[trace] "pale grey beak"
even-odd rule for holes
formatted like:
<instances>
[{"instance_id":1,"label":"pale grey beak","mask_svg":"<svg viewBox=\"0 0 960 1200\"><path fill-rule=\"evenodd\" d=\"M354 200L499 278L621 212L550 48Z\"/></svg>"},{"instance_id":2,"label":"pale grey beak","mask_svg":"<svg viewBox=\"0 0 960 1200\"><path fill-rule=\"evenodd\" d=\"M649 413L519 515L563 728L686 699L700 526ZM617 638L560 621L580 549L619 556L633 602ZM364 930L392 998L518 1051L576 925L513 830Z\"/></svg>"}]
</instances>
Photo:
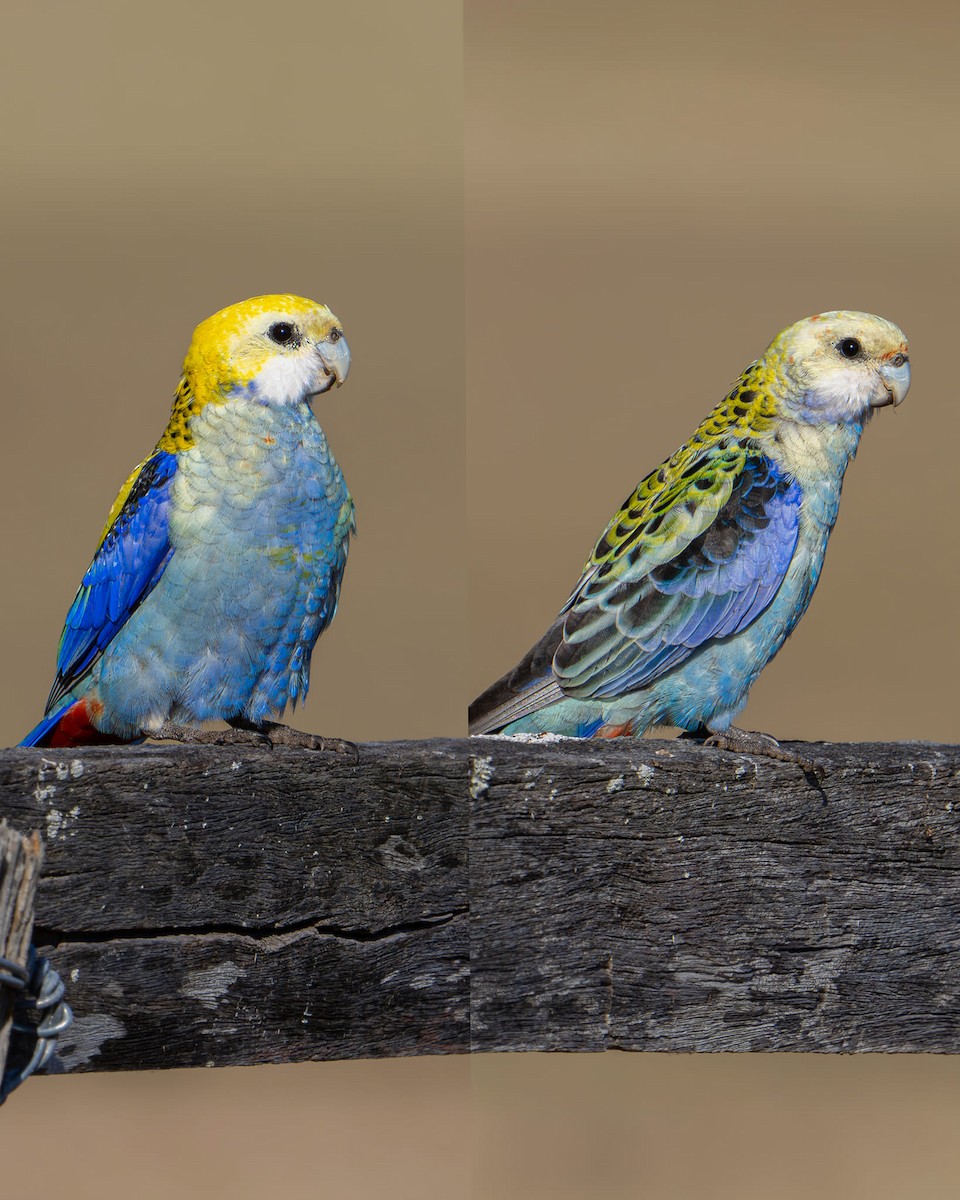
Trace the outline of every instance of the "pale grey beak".
<instances>
[{"instance_id":1,"label":"pale grey beak","mask_svg":"<svg viewBox=\"0 0 960 1200\"><path fill-rule=\"evenodd\" d=\"M909 360L903 355L897 355L894 359L881 365L879 371L889 398L877 406L884 406L890 404L897 406L902 403L909 389L911 381L911 373Z\"/></svg>"},{"instance_id":2,"label":"pale grey beak","mask_svg":"<svg viewBox=\"0 0 960 1200\"><path fill-rule=\"evenodd\" d=\"M335 382L337 386L341 386L348 374L351 360L350 350L346 338L342 336L335 343L323 342L319 347L319 353L330 380L328 388Z\"/></svg>"}]
</instances>

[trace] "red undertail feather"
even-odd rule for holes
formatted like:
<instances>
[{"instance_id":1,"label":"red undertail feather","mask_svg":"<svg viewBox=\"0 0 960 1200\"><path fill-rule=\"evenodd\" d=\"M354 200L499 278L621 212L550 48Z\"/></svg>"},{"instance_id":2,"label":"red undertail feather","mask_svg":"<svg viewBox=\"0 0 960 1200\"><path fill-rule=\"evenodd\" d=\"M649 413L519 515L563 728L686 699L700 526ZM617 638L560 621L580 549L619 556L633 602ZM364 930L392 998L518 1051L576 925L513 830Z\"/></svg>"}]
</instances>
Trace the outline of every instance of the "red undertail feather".
<instances>
[{"instance_id":1,"label":"red undertail feather","mask_svg":"<svg viewBox=\"0 0 960 1200\"><path fill-rule=\"evenodd\" d=\"M97 710L102 711L102 706L95 703L88 705L87 699L81 699L65 710L58 721L40 744L55 748L59 748L86 745L123 744L128 740L100 732L92 723L92 716L97 715Z\"/></svg>"},{"instance_id":2,"label":"red undertail feather","mask_svg":"<svg viewBox=\"0 0 960 1200\"><path fill-rule=\"evenodd\" d=\"M632 736L633 730L633 722L629 722L619 725L605 725L600 727L593 735L594 737L611 739L615 738Z\"/></svg>"}]
</instances>

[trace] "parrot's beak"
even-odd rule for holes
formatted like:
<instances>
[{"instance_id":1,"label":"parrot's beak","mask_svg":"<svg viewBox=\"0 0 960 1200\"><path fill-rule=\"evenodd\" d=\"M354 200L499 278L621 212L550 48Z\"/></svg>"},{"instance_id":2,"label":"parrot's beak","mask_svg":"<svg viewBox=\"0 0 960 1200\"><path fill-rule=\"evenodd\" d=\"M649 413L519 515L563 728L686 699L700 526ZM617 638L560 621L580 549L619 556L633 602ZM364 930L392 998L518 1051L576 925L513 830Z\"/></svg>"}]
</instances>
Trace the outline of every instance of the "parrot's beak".
<instances>
[{"instance_id":1,"label":"parrot's beak","mask_svg":"<svg viewBox=\"0 0 960 1200\"><path fill-rule=\"evenodd\" d=\"M319 390L326 391L335 384L341 386L348 374L351 360L350 350L346 338L342 336L334 343L324 342L319 349L319 354L329 381Z\"/></svg>"},{"instance_id":2,"label":"parrot's beak","mask_svg":"<svg viewBox=\"0 0 960 1200\"><path fill-rule=\"evenodd\" d=\"M891 360L882 364L878 370L887 394L886 398L877 403L874 407L882 407L892 404L896 406L902 403L909 389L911 381L910 363L905 354L898 354Z\"/></svg>"}]
</instances>

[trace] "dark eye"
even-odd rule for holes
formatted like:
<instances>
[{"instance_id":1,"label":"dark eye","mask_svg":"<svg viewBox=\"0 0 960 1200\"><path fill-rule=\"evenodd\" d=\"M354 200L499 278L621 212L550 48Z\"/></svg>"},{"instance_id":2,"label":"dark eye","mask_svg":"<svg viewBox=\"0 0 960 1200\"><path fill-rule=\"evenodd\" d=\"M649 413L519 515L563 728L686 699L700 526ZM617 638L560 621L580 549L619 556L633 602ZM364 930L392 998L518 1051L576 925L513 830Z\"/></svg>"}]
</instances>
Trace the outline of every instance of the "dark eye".
<instances>
[{"instance_id":1,"label":"dark eye","mask_svg":"<svg viewBox=\"0 0 960 1200\"><path fill-rule=\"evenodd\" d=\"M270 326L268 333L271 339L279 345L285 345L294 340L296 333L296 328L293 324L285 322L277 322Z\"/></svg>"},{"instance_id":2,"label":"dark eye","mask_svg":"<svg viewBox=\"0 0 960 1200\"><path fill-rule=\"evenodd\" d=\"M849 359L856 358L861 352L862 347L860 341L854 338L844 338L837 344L837 348L842 356Z\"/></svg>"},{"instance_id":3,"label":"dark eye","mask_svg":"<svg viewBox=\"0 0 960 1200\"><path fill-rule=\"evenodd\" d=\"M331 343L335 343L339 341L343 335L341 330L334 328L328 335L326 340Z\"/></svg>"}]
</instances>

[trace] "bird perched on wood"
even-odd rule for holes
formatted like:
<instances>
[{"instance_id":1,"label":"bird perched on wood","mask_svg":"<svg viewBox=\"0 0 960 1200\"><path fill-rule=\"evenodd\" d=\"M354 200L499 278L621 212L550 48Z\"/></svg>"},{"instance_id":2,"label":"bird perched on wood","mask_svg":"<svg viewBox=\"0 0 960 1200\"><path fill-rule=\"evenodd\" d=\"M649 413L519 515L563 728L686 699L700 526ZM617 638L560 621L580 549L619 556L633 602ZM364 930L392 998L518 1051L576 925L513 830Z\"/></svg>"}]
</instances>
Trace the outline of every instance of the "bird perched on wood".
<instances>
[{"instance_id":1,"label":"bird perched on wood","mask_svg":"<svg viewBox=\"0 0 960 1200\"><path fill-rule=\"evenodd\" d=\"M517 666L480 696L470 708L471 733L551 732L578 737L634 736L662 723L676 726L719 747L803 762L767 736L735 729L731 724L747 701L749 689L801 619L819 579L829 536L836 520L844 474L856 453L864 426L878 407L901 404L911 383L907 341L899 327L874 315L841 310L807 318L781 332L679 450L641 482L609 524L556 621Z\"/></svg>"},{"instance_id":2,"label":"bird perched on wood","mask_svg":"<svg viewBox=\"0 0 960 1200\"><path fill-rule=\"evenodd\" d=\"M200 734L197 723L219 718L261 740L315 746L323 741L272 723L288 704L306 696L313 645L335 615L354 519L354 504L311 406L315 398L346 379L351 358L340 322L326 306L292 295L266 295L225 308L196 327L168 423L154 451L130 475L114 503L94 557L67 616L59 647L56 676L43 719L21 744L33 747L140 740L144 735L223 741L223 735Z\"/></svg>"}]
</instances>

